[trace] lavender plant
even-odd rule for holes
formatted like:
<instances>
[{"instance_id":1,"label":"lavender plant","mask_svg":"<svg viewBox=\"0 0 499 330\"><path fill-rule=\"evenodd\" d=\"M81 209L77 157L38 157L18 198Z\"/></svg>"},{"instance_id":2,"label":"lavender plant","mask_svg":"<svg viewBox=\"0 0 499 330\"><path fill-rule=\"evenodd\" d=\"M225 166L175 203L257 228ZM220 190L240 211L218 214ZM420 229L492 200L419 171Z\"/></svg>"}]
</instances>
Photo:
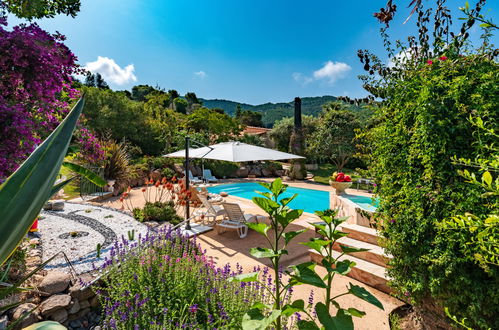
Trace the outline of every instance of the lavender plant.
<instances>
[{"instance_id":1,"label":"lavender plant","mask_svg":"<svg viewBox=\"0 0 499 330\"><path fill-rule=\"evenodd\" d=\"M230 282L226 279L242 274L242 268L238 265L234 271L229 265L218 269L195 242L168 228L157 233L149 234L144 237L139 236L137 242L132 243L123 238L121 242L116 242L111 249L110 256L102 267L104 284L96 290L103 309L103 327L115 329L157 329L196 328L239 328L248 305L262 303L263 289L258 283L238 282Z\"/></svg>"}]
</instances>

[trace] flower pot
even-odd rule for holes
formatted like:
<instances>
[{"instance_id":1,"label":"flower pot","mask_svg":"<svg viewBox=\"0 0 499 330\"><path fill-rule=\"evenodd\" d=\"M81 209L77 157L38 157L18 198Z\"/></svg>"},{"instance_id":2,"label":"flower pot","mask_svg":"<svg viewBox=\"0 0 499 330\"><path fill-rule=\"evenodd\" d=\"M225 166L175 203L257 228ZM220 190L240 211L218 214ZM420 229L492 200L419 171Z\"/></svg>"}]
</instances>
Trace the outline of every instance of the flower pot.
<instances>
[{"instance_id":1,"label":"flower pot","mask_svg":"<svg viewBox=\"0 0 499 330\"><path fill-rule=\"evenodd\" d=\"M344 193L345 191L345 189L349 188L352 184L352 182L339 182L330 180L329 182L332 187L336 190L336 194L339 195Z\"/></svg>"}]
</instances>

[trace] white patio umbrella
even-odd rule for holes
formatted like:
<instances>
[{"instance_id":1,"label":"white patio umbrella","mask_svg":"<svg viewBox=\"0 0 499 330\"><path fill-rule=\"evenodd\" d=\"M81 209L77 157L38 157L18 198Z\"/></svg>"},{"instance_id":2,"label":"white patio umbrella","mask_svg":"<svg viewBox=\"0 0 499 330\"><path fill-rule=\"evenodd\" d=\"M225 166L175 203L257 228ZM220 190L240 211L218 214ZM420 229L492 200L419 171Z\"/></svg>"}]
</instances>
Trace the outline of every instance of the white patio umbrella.
<instances>
[{"instance_id":1,"label":"white patio umbrella","mask_svg":"<svg viewBox=\"0 0 499 330\"><path fill-rule=\"evenodd\" d=\"M185 157L186 159L184 170L186 175L188 175L189 161L190 158L220 160L234 162L243 162L269 160L299 159L304 157L271 149L238 142L227 142L199 148L189 148L190 144L190 138L186 136L186 149L164 155L164 157L177 158ZM190 210L189 203L186 203L186 223L184 229L188 232L193 231L189 220ZM204 228L202 229L196 229L198 234L209 229ZM189 180L186 180L186 189L189 190ZM204 163L203 165L203 176L204 174Z\"/></svg>"},{"instance_id":2,"label":"white patio umbrella","mask_svg":"<svg viewBox=\"0 0 499 330\"><path fill-rule=\"evenodd\" d=\"M213 145L207 147L195 148L189 148L189 157L193 158L210 159L234 162L247 162L252 161L275 160L297 159L304 158L304 157L292 154L271 149L248 144L240 142L226 142ZM181 150L176 152L165 155L163 156L172 158L179 157L185 157L185 150Z\"/></svg>"}]
</instances>

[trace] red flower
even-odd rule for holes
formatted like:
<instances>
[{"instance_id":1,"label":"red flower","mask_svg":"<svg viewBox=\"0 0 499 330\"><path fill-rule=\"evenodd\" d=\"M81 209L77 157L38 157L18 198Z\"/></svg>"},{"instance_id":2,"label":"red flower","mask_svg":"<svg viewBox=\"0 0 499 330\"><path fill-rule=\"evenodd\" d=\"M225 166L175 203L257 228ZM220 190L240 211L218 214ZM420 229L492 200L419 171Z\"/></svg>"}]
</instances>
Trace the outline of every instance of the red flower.
<instances>
[{"instance_id":1,"label":"red flower","mask_svg":"<svg viewBox=\"0 0 499 330\"><path fill-rule=\"evenodd\" d=\"M447 57L446 56L442 56L438 58L442 61L448 60L447 59Z\"/></svg>"},{"instance_id":2,"label":"red flower","mask_svg":"<svg viewBox=\"0 0 499 330\"><path fill-rule=\"evenodd\" d=\"M429 60L426 62L428 65L432 65L433 63L433 61L432 60Z\"/></svg>"}]
</instances>

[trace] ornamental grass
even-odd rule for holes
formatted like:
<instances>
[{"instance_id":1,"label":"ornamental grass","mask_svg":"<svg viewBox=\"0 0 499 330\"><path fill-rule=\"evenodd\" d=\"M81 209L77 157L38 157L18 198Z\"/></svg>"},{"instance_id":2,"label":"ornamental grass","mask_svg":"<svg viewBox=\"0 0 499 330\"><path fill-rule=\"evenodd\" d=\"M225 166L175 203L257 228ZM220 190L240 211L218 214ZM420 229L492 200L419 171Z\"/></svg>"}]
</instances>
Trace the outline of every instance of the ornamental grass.
<instances>
[{"instance_id":1,"label":"ornamental grass","mask_svg":"<svg viewBox=\"0 0 499 330\"><path fill-rule=\"evenodd\" d=\"M244 313L256 302L266 302L265 288L258 283L240 282L231 282L227 279L242 273L242 268L238 264L234 270L228 264L222 268L217 268L194 241L183 236L177 231L165 229L155 233L150 233L145 237L139 237L135 243L124 239L120 242L116 242L111 249L110 258L106 260L100 271L104 274L101 287L96 289L103 311L103 327L115 329L176 329L180 328L203 329L208 328L239 329Z\"/></svg>"}]
</instances>

